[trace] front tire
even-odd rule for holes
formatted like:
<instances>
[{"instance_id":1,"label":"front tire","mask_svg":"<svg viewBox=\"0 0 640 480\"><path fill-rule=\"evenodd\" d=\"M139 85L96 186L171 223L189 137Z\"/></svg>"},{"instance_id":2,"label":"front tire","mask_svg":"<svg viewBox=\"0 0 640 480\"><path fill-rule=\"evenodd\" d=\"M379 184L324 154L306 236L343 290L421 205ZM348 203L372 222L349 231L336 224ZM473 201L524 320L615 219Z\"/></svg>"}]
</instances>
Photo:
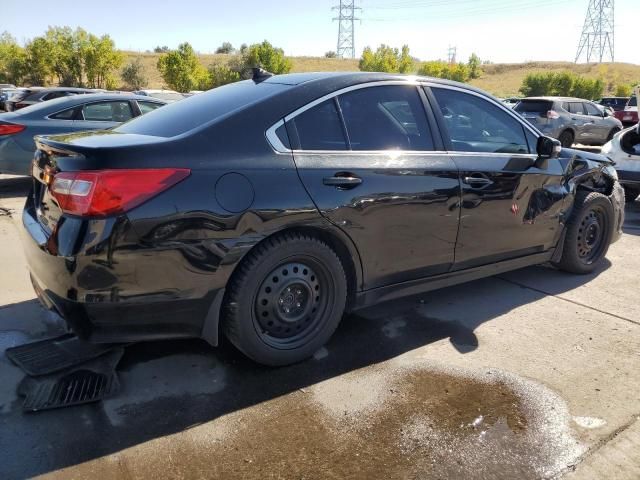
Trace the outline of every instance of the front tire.
<instances>
[{"instance_id":1,"label":"front tire","mask_svg":"<svg viewBox=\"0 0 640 480\"><path fill-rule=\"evenodd\" d=\"M299 362L311 356L327 342L339 324L345 309L347 293L347 283L344 269L336 253L324 242L314 237L296 233L289 233L269 238L249 253L233 276L228 287L224 309L223 329L228 339L243 353L256 362L270 366L280 366Z\"/></svg>"},{"instance_id":2,"label":"front tire","mask_svg":"<svg viewBox=\"0 0 640 480\"><path fill-rule=\"evenodd\" d=\"M567 130L561 133L558 139L560 142L563 148L571 148L573 145L575 140L574 135L571 131Z\"/></svg>"},{"instance_id":3,"label":"front tire","mask_svg":"<svg viewBox=\"0 0 640 480\"><path fill-rule=\"evenodd\" d=\"M625 194L625 202L628 203L633 203L640 195L640 189L633 188L625 186L624 188Z\"/></svg>"},{"instance_id":4,"label":"front tire","mask_svg":"<svg viewBox=\"0 0 640 480\"><path fill-rule=\"evenodd\" d=\"M563 252L560 261L554 264L557 268L571 273L582 274L592 273L601 263L607 254L612 238L615 217L613 207L608 198L600 193L579 191L576 195L574 210L567 224Z\"/></svg>"}]
</instances>

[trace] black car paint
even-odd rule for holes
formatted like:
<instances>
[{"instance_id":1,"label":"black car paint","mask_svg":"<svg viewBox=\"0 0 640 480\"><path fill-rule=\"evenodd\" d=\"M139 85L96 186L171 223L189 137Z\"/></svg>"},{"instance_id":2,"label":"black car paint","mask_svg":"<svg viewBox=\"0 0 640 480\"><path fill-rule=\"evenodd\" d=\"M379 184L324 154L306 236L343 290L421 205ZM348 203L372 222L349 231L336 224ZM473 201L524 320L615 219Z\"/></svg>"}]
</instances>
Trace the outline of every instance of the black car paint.
<instances>
[{"instance_id":1,"label":"black car paint","mask_svg":"<svg viewBox=\"0 0 640 480\"><path fill-rule=\"evenodd\" d=\"M564 150L560 158L537 164L535 156L488 161L486 165L496 187L481 192L462 187L461 174L479 170L460 156L437 153L380 153L372 168L371 156L353 152L339 170L352 170L365 180L357 190L342 190L322 184L321 179L337 172L326 164L321 154L276 153L265 139L265 130L298 108L318 98L354 84L405 78L380 74L273 77L268 81L291 84L287 90L214 123L170 139L106 131L39 138L35 163L37 171L47 165L61 171L107 168L187 167L193 171L187 179L125 215L103 219L82 219L62 214L44 186L36 179L23 213L28 261L35 287L60 312L77 333L96 342L127 341L182 337L202 337L214 345L218 344L218 322L227 282L247 252L273 233L294 229L322 236L343 259L350 287L349 309L550 260L555 252L578 185L605 191L615 184L602 157ZM514 239L499 238L496 230L507 226ZM390 254L399 249L405 254L401 262ZM515 201L521 205L518 215L511 212ZM202 101L203 94L180 102ZM491 246L485 256L478 245ZM462 239L462 250L457 252L455 246ZM244 191L240 200L231 193ZM216 188L220 181L227 183L223 189Z\"/></svg>"}]
</instances>

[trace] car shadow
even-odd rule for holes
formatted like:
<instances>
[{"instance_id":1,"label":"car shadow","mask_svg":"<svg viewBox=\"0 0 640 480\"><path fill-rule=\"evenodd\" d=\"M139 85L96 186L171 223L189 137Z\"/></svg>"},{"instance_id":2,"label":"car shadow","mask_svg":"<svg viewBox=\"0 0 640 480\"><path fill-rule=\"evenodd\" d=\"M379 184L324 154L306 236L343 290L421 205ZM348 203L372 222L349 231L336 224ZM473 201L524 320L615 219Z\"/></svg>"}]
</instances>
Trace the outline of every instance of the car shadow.
<instances>
[{"instance_id":1,"label":"car shadow","mask_svg":"<svg viewBox=\"0 0 640 480\"><path fill-rule=\"evenodd\" d=\"M12 176L8 177L0 178L0 199L17 197L26 196L30 189L32 180L31 177L25 176Z\"/></svg>"},{"instance_id":2,"label":"car shadow","mask_svg":"<svg viewBox=\"0 0 640 480\"><path fill-rule=\"evenodd\" d=\"M346 316L329 343L311 359L296 365L274 369L259 366L242 356L227 342L215 350L201 340L167 341L133 345L127 349L118 369L123 388L118 397L101 403L33 414L23 414L15 391L19 370L11 365L0 348L0 396L0 468L4 479L31 477L101 457L150 440L181 432L224 416L353 371L389 360L413 350L446 340L462 355L483 347L475 333L479 326L511 311L546 297L545 293L518 285L508 278L493 277L423 295L386 303ZM55 322L38 328L33 317L49 318L30 300L0 309L0 331L17 330L26 325L25 338L50 334L57 328ZM599 274L602 270L591 276L570 276L545 267L534 267L529 271L549 280L556 294L576 288Z\"/></svg>"}]
</instances>

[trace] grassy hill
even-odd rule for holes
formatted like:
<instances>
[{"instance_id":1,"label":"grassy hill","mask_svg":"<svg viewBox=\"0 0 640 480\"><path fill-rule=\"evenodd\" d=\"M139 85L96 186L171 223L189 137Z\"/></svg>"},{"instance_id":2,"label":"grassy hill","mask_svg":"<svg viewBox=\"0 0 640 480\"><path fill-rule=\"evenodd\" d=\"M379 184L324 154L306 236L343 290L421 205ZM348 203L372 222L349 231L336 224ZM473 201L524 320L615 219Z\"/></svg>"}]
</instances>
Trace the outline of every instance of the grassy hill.
<instances>
[{"instance_id":1,"label":"grassy hill","mask_svg":"<svg viewBox=\"0 0 640 480\"><path fill-rule=\"evenodd\" d=\"M523 79L528 73L539 72L554 72L569 71L591 78L600 78L605 81L606 89L611 93L617 84L629 84L633 82L640 82L640 65L620 63L598 64L577 64L566 62L528 62L519 64L492 64L483 66L483 75L478 79L471 81L472 84L495 95L504 97L517 95ZM346 59L331 59L319 57L291 57L294 72L327 71L358 71L358 60ZM156 67L159 54L153 53L126 52L129 59L140 58L145 66L146 74L150 81L149 88L163 88L163 82ZM232 58L228 55L200 55L200 62L206 67L213 63L226 63Z\"/></svg>"}]
</instances>

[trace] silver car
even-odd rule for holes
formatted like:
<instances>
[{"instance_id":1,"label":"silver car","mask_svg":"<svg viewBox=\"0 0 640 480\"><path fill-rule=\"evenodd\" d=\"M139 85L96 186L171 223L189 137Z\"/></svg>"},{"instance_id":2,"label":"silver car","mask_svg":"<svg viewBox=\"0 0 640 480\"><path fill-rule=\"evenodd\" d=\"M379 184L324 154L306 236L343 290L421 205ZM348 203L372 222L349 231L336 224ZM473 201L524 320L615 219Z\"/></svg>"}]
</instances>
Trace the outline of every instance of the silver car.
<instances>
[{"instance_id":1,"label":"silver car","mask_svg":"<svg viewBox=\"0 0 640 480\"><path fill-rule=\"evenodd\" d=\"M43 135L67 133L90 130L102 130L117 126L128 120L156 109L168 103L158 99L128 94L87 94L85 95L76 95L43 102L12 112L0 114L0 172L21 175L28 175L36 147L33 139L34 135Z\"/></svg>"},{"instance_id":2,"label":"silver car","mask_svg":"<svg viewBox=\"0 0 640 480\"><path fill-rule=\"evenodd\" d=\"M602 145L612 139L616 133L622 130L622 123L611 115L609 111L603 111L601 107L593 102L582 99L566 97L532 97L523 99L513 108L520 114L540 130L543 134L560 140L563 147L570 147L574 144L591 145Z\"/></svg>"}]
</instances>

